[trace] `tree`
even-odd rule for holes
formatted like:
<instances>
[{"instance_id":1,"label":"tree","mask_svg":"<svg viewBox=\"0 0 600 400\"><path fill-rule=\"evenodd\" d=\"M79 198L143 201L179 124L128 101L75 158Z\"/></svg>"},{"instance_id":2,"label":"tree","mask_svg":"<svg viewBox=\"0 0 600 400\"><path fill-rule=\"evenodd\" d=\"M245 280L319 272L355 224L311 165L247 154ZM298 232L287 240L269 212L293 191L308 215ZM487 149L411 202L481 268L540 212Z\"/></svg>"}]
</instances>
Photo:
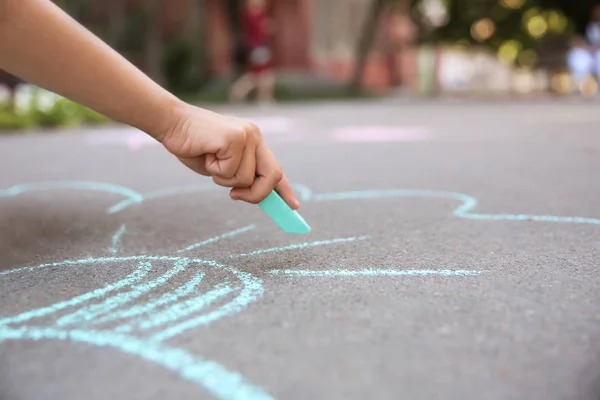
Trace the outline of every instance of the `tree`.
<instances>
[{"instance_id":1,"label":"tree","mask_svg":"<svg viewBox=\"0 0 600 400\"><path fill-rule=\"evenodd\" d=\"M107 43L113 48L118 50L122 42L123 35L125 34L127 26L126 13L126 2L123 0L107 0L109 7L109 17L106 36Z\"/></svg>"},{"instance_id":2,"label":"tree","mask_svg":"<svg viewBox=\"0 0 600 400\"><path fill-rule=\"evenodd\" d=\"M362 85L362 80L368 59L369 54L375 39L379 26L380 18L390 0L373 0L363 25L362 31L356 47L354 70L350 81L349 88L350 92L354 94L360 92Z\"/></svg>"},{"instance_id":3,"label":"tree","mask_svg":"<svg viewBox=\"0 0 600 400\"><path fill-rule=\"evenodd\" d=\"M582 33L585 31L586 26L590 19L590 15L593 8L595 6L599 3L598 0L538 0L541 7L555 8L561 10L573 23L577 32Z\"/></svg>"},{"instance_id":4,"label":"tree","mask_svg":"<svg viewBox=\"0 0 600 400\"><path fill-rule=\"evenodd\" d=\"M164 49L162 34L163 30L162 8L163 0L146 0L143 4L145 13L146 31L144 48L146 69L148 75L156 82L160 85L165 85L165 76L163 67Z\"/></svg>"}]
</instances>

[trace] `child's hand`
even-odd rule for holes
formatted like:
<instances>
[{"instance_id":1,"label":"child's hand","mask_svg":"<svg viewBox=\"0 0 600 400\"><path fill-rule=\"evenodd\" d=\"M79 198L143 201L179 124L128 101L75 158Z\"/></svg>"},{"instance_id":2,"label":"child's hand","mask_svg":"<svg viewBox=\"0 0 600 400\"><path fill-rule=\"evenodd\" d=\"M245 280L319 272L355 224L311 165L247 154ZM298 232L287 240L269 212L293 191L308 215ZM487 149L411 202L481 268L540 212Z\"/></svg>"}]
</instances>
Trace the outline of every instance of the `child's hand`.
<instances>
[{"instance_id":1,"label":"child's hand","mask_svg":"<svg viewBox=\"0 0 600 400\"><path fill-rule=\"evenodd\" d=\"M184 105L175 118L176 122L161 139L165 148L180 159L182 163L197 173L207 176L212 176L214 182L220 186L231 187L230 196L234 199L256 204L266 198L274 188L293 209L297 209L299 204L286 177L271 151L263 140L260 130L252 123L236 118L224 116L210 111L189 105Z\"/></svg>"}]
</instances>

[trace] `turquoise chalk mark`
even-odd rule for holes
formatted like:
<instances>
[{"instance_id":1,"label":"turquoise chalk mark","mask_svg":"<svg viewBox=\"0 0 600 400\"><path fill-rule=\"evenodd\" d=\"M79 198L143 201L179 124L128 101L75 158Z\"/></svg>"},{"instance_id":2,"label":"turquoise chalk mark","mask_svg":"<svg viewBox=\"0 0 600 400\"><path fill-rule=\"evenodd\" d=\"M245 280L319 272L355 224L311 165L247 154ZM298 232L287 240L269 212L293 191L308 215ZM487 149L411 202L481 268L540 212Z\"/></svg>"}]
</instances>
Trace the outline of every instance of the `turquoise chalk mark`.
<instances>
[{"instance_id":1,"label":"turquoise chalk mark","mask_svg":"<svg viewBox=\"0 0 600 400\"><path fill-rule=\"evenodd\" d=\"M3 271L0 271L0 276L16 273L31 272L39 269L60 267L69 266L77 266L98 263L102 264L109 263L136 261L176 261L181 259L181 257L167 256L153 256L137 255L139 256L115 257L105 257L93 258L93 257L77 260L68 260L59 262L49 263L34 266L30 266ZM211 262L204 260L192 260L192 262Z\"/></svg>"},{"instance_id":2,"label":"turquoise chalk mark","mask_svg":"<svg viewBox=\"0 0 600 400\"><path fill-rule=\"evenodd\" d=\"M150 264L140 263L135 271L122 280L117 282L73 298L69 300L57 303L48 307L44 307L19 314L18 316L0 319L0 327L10 324L14 324L27 321L36 318L43 317L70 307L76 306L88 301L104 297L108 293L124 288L142 280L150 272Z\"/></svg>"},{"instance_id":3,"label":"turquoise chalk mark","mask_svg":"<svg viewBox=\"0 0 600 400\"><path fill-rule=\"evenodd\" d=\"M209 260L191 259L182 257L160 256L132 256L128 257L107 257L65 261L21 268L4 272L4 274L35 271L39 269L132 261L139 261L136 271L120 282L51 306L38 309L0 320L0 342L7 339L34 340L50 339L80 341L101 347L111 346L129 354L136 355L148 361L154 362L179 374L184 378L202 385L213 395L222 400L271 400L270 396L262 390L246 382L240 375L232 373L213 361L204 361L180 349L168 347L158 342L175 336L195 327L200 326L241 311L263 294L262 281L251 275ZM102 298L106 293L130 286L133 293L146 290L153 282L141 285L133 285L141 280L149 272L151 265L150 261L170 261L175 263L175 267L154 282L166 283L167 275L192 263L205 264L235 276L242 284L238 295L224 305L207 314L177 324L151 338L139 339L116 331L66 330L52 328L32 327L9 328L8 325L56 313L68 307L77 305L96 298ZM235 290L227 285L218 285L214 290L185 303L186 307L172 308L169 321L162 319L163 323L187 318L192 313L201 309L213 301ZM89 323L93 323L106 310L104 317L118 315L109 309L116 302L121 304L124 299L119 294L91 307L85 307L70 315L78 314ZM197 274L191 281L169 294L162 294L163 303L175 302L178 295L183 295L201 282L203 274ZM150 305L129 308L129 314L138 314L160 305L150 303ZM158 321L150 318L156 327ZM144 323L141 318L135 322Z\"/></svg>"},{"instance_id":4,"label":"turquoise chalk mark","mask_svg":"<svg viewBox=\"0 0 600 400\"><path fill-rule=\"evenodd\" d=\"M0 190L0 197L10 197L17 196L24 193L32 191L61 190L83 190L98 191L121 195L134 203L140 203L143 199L142 195L129 188L112 184L86 181L52 181L50 182L39 182L16 185L4 190Z\"/></svg>"},{"instance_id":5,"label":"turquoise chalk mark","mask_svg":"<svg viewBox=\"0 0 600 400\"><path fill-rule=\"evenodd\" d=\"M117 253L118 251L118 244L120 240L120 239L126 231L126 225L122 224L115 233L112 237L112 244L110 248L109 247L109 252L113 253Z\"/></svg>"},{"instance_id":6,"label":"turquoise chalk mark","mask_svg":"<svg viewBox=\"0 0 600 400\"><path fill-rule=\"evenodd\" d=\"M4 271L1 275L5 275L13 273L30 272L45 268L50 268L136 261L140 262L138 269L143 268L142 272L135 272L147 274L150 261L170 261L175 262L176 266L160 278L154 281L164 284L170 275L190 264L202 264L216 268L237 278L242 284L238 294L227 303L205 315L201 315L171 326L167 330L159 332L155 335L154 340L162 340L171 338L190 329L207 324L241 311L264 294L262 281L252 275L233 268L224 266L214 261L181 257L165 256L131 256L127 257L113 257L91 258L79 260L70 260ZM148 286L153 286L152 282L144 285L132 286L144 276L133 282L131 276L120 282L64 302L58 303L52 306L34 310L12 317L0 320L0 327L11 323L22 322L32 318L45 316L71 306L77 305L95 298L101 298L108 292L128 286L134 288L129 292L121 293L100 303L79 310L66 319L66 322L79 321L91 323L106 313L103 317L113 315L111 311L117 303L121 304L133 295L146 290ZM179 315L180 319L189 317L189 313L184 310ZM65 316L61 321L65 325ZM140 309L132 307L135 311Z\"/></svg>"},{"instance_id":7,"label":"turquoise chalk mark","mask_svg":"<svg viewBox=\"0 0 600 400\"><path fill-rule=\"evenodd\" d=\"M552 216L542 215L514 214L480 214L472 212L478 204L478 200L471 196L464 194L452 192L425 190L370 190L320 194L312 196L311 201L318 201L352 200L357 199L374 199L396 197L446 198L460 201L463 203L453 211L453 215L460 218L479 220L499 221L498 220L567 223L594 224L600 225L600 219L593 218Z\"/></svg>"},{"instance_id":8,"label":"turquoise chalk mark","mask_svg":"<svg viewBox=\"0 0 600 400\"><path fill-rule=\"evenodd\" d=\"M185 248L178 250L177 253L189 251L194 249L217 241L221 239L226 238L233 237L239 234L255 229L256 226L253 224L231 231L221 235L210 238L195 244L190 245Z\"/></svg>"},{"instance_id":9,"label":"turquoise chalk mark","mask_svg":"<svg viewBox=\"0 0 600 400\"><path fill-rule=\"evenodd\" d=\"M196 275L190 280L173 291L162 295L157 300L146 303L142 305L137 305L128 309L118 310L110 314L92 321L91 324L96 325L116 320L135 317L149 313L159 307L170 304L177 301L182 298L187 296L193 292L200 284L205 275L204 271ZM118 326L117 331L122 332L127 331Z\"/></svg>"},{"instance_id":10,"label":"turquoise chalk mark","mask_svg":"<svg viewBox=\"0 0 600 400\"><path fill-rule=\"evenodd\" d=\"M403 189L397 190L393 189L391 190L367 190L332 193L317 194L312 196L312 201L344 200L367 199L374 199L394 197L405 197L444 198L453 199L465 202L467 202L475 200L475 204L470 207L472 208L478 202L470 196L459 193L430 190L421 190Z\"/></svg>"},{"instance_id":11,"label":"turquoise chalk mark","mask_svg":"<svg viewBox=\"0 0 600 400\"><path fill-rule=\"evenodd\" d=\"M600 225L600 219L596 218L551 216L546 215L512 214L489 214L473 213L478 204L478 199L465 194L445 191L404 189L398 190L368 190L331 193L315 194L305 185L294 183L293 186L302 201L306 202L313 201L327 201L365 199L373 199L397 197L445 198L463 202L452 212L455 217L477 220L497 221L501 220L588 224ZM195 185L171 188L152 192L143 195L127 187L105 183L82 181L50 181L17 185L0 191L0 197L8 197L15 196L29 191L46 190L75 189L99 191L121 195L126 199L112 206L107 210L107 214L114 214L136 204L140 204L147 200L174 196L186 193L202 192L216 189L215 185L205 186Z\"/></svg>"},{"instance_id":12,"label":"turquoise chalk mark","mask_svg":"<svg viewBox=\"0 0 600 400\"><path fill-rule=\"evenodd\" d=\"M79 323L84 323L93 320L101 315L106 315L114 309L125 304L135 300L153 289L163 285L170 279L184 270L190 262L187 258L175 262L174 267L169 270L164 274L156 279L144 284L132 286L130 291L118 294L103 301L102 303L90 305L75 312L59 319L56 323L57 326L62 326ZM149 269L151 266L149 261L144 261L140 263L143 264Z\"/></svg>"},{"instance_id":13,"label":"turquoise chalk mark","mask_svg":"<svg viewBox=\"0 0 600 400\"><path fill-rule=\"evenodd\" d=\"M183 349L168 347L163 344L135 338L130 336L107 331L63 330L48 328L25 328L9 329L0 327L0 343L5 340L55 340L81 342L100 347L111 347L126 353L157 364L178 374L185 379L202 385L211 395L220 400L274 400L271 396L261 389L247 382L244 377L236 373L228 371L225 367L213 361L204 360L191 354Z\"/></svg>"},{"instance_id":14,"label":"turquoise chalk mark","mask_svg":"<svg viewBox=\"0 0 600 400\"><path fill-rule=\"evenodd\" d=\"M268 274L277 275L282 275L306 277L345 277L368 276L423 276L430 275L453 276L478 276L485 271L467 270L413 270L381 269L345 270L347 269L336 269L334 270L271 270Z\"/></svg>"},{"instance_id":15,"label":"turquoise chalk mark","mask_svg":"<svg viewBox=\"0 0 600 400\"><path fill-rule=\"evenodd\" d=\"M106 183L86 181L51 181L47 182L38 182L16 185L4 190L0 189L0 197L13 197L31 191L62 190L84 190L97 191L120 195L127 198L110 207L105 211L109 214L114 214L124 210L133 205L140 204L146 201L154 199L173 196L188 193L195 193L208 191L217 189L214 185L208 186L203 186L193 185L173 188L141 194L127 187Z\"/></svg>"},{"instance_id":16,"label":"turquoise chalk mark","mask_svg":"<svg viewBox=\"0 0 600 400\"><path fill-rule=\"evenodd\" d=\"M242 289L234 300L207 314L201 315L175 325L173 325L162 331L156 334L151 338L155 341L161 341L169 339L178 335L186 331L203 325L207 325L212 322L222 318L241 311L264 294L264 289L261 280L250 274L233 269L225 266L222 270L229 272L237 277L243 284Z\"/></svg>"},{"instance_id":17,"label":"turquoise chalk mark","mask_svg":"<svg viewBox=\"0 0 600 400\"><path fill-rule=\"evenodd\" d=\"M299 201L308 201L312 198L312 193L311 189L307 186L302 184L295 183L291 184L291 185L297 194L299 198Z\"/></svg>"},{"instance_id":18,"label":"turquoise chalk mark","mask_svg":"<svg viewBox=\"0 0 600 400\"><path fill-rule=\"evenodd\" d=\"M227 284L219 284L212 290L200 296L175 304L163 311L149 316L142 321L136 322L130 325L136 325L141 330L147 330L179 320L205 308L219 299L233 292L235 290ZM128 330L129 328L124 329Z\"/></svg>"},{"instance_id":19,"label":"turquoise chalk mark","mask_svg":"<svg viewBox=\"0 0 600 400\"><path fill-rule=\"evenodd\" d=\"M340 238L327 240L308 242L280 247L277 247L253 251L252 252L240 254L231 257L241 257L254 256L267 253L278 252L300 249L306 248L333 244L350 242L368 239L370 236L362 236L358 237Z\"/></svg>"},{"instance_id":20,"label":"turquoise chalk mark","mask_svg":"<svg viewBox=\"0 0 600 400\"><path fill-rule=\"evenodd\" d=\"M139 204L145 201L161 198L174 196L189 193L197 193L209 191L216 189L215 185L208 186L204 185L201 186L197 185L188 185L190 186L185 186L166 189L147 193L143 195L141 201L132 201L132 199L126 199L112 206L108 209L107 213L114 214L122 211L134 205Z\"/></svg>"}]
</instances>

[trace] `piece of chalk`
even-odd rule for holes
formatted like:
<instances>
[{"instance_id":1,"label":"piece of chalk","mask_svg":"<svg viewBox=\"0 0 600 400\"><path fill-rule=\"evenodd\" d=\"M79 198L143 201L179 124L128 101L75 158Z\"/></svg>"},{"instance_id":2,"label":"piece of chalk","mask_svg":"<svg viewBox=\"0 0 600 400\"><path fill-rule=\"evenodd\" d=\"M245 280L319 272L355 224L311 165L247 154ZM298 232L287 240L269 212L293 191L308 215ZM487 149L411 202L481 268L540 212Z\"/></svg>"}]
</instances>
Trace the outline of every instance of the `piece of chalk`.
<instances>
[{"instance_id":1,"label":"piece of chalk","mask_svg":"<svg viewBox=\"0 0 600 400\"><path fill-rule=\"evenodd\" d=\"M286 233L305 234L310 232L311 228L304 220L297 211L292 209L281 197L276 191L272 191L263 201L259 203L259 207Z\"/></svg>"}]
</instances>

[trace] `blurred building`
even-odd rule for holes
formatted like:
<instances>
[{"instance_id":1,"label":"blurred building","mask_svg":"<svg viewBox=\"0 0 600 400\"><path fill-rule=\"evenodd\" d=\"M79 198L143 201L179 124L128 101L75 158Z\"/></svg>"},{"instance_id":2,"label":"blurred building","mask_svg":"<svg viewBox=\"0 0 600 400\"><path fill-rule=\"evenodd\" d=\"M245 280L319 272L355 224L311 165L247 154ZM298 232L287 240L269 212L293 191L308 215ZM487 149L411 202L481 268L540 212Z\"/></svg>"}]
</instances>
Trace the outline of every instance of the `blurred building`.
<instances>
[{"instance_id":1,"label":"blurred building","mask_svg":"<svg viewBox=\"0 0 600 400\"><path fill-rule=\"evenodd\" d=\"M303 70L320 73L334 79L347 80L352 71L357 43L372 0L271 0L270 6L276 27L276 33L273 44L276 64L279 70ZM414 24L402 8L382 15L375 44L368 60L364 78L365 85L370 88L383 90L391 86L414 86L416 78L416 52L414 42L416 31ZM234 45L233 30L230 24L228 2L222 1L210 1L205 3L209 26L210 60L213 72L226 77L232 69Z\"/></svg>"},{"instance_id":2,"label":"blurred building","mask_svg":"<svg viewBox=\"0 0 600 400\"><path fill-rule=\"evenodd\" d=\"M276 30L273 46L275 60L278 70L316 72L334 79L347 80L352 70L355 50L369 8L373 2L369 0L269 0L269 6ZM142 5L152 4L160 9L162 24L161 35L163 39L169 39L182 29L188 21L191 3L196 2L196 10L201 9L206 38L207 54L211 72L217 77L228 77L234 70L236 46L235 28L231 12L237 12L243 0L93 0L93 11L88 13L99 23L108 21L117 7L122 14L129 13ZM416 35L415 25L401 6L396 11L390 11L381 16L377 38L367 64L364 79L366 86L375 89L384 89L391 86L414 86L416 77L416 54L413 42ZM145 61L141 59L135 63L141 66Z\"/></svg>"}]
</instances>

